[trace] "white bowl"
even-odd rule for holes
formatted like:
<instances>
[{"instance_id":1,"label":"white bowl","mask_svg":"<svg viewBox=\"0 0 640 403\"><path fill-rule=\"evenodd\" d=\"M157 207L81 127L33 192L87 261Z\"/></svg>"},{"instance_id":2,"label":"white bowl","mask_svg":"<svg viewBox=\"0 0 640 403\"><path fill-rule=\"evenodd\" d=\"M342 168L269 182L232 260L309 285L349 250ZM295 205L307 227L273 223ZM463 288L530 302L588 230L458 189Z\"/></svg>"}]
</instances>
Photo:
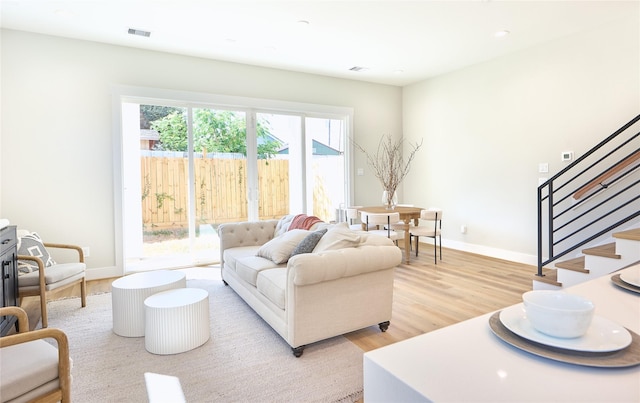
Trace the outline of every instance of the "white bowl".
<instances>
[{"instance_id":1,"label":"white bowl","mask_svg":"<svg viewBox=\"0 0 640 403\"><path fill-rule=\"evenodd\" d=\"M522 297L527 318L535 329L540 332L553 337L564 338L572 338L579 337L585 334L591 323L594 311L594 303L583 297L566 293L561 291L542 290L525 292Z\"/></svg>"}]
</instances>

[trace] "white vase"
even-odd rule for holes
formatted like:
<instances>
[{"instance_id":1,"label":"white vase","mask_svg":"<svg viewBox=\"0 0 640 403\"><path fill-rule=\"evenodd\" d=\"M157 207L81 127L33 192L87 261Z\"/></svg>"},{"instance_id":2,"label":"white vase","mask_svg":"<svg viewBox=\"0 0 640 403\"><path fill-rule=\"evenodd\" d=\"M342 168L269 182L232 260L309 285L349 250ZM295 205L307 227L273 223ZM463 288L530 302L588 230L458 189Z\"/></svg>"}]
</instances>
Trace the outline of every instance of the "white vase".
<instances>
[{"instance_id":1,"label":"white vase","mask_svg":"<svg viewBox=\"0 0 640 403\"><path fill-rule=\"evenodd\" d=\"M389 210L393 210L397 204L398 200L397 198L397 194L394 190L392 197L389 197L389 191L385 190L382 195L382 203L385 208Z\"/></svg>"}]
</instances>

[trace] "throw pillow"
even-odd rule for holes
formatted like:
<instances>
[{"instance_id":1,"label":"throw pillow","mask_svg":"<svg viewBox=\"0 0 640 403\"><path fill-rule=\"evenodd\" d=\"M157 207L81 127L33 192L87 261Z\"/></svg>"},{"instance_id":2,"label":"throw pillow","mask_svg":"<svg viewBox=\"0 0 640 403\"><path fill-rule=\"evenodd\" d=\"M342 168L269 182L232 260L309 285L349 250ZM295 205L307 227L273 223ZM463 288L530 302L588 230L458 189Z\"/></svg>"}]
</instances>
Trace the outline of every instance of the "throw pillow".
<instances>
[{"instance_id":1,"label":"throw pillow","mask_svg":"<svg viewBox=\"0 0 640 403\"><path fill-rule=\"evenodd\" d=\"M295 248L291 254L291 258L296 255L299 254L311 253L314 249L320 240L327 231L327 228L321 230L313 232L305 237Z\"/></svg>"},{"instance_id":2,"label":"throw pillow","mask_svg":"<svg viewBox=\"0 0 640 403\"><path fill-rule=\"evenodd\" d=\"M329 229L325 235L320 240L313 251L317 253L322 251L340 249L350 247L357 247L360 242L360 235L349 229L347 223L340 223Z\"/></svg>"},{"instance_id":3,"label":"throw pillow","mask_svg":"<svg viewBox=\"0 0 640 403\"><path fill-rule=\"evenodd\" d=\"M274 263L279 264L286 263L295 247L310 233L310 231L299 229L293 229L295 230L288 231L281 235L269 241L260 247L256 255L273 261Z\"/></svg>"},{"instance_id":4,"label":"throw pillow","mask_svg":"<svg viewBox=\"0 0 640 403\"><path fill-rule=\"evenodd\" d=\"M56 264L45 247L41 238L37 233L33 232L34 233L29 233L18 238L18 255L23 255L37 257L41 259L46 267ZM18 260L18 267L19 275L30 273L39 269L38 265L36 262L25 260Z\"/></svg>"},{"instance_id":5,"label":"throw pillow","mask_svg":"<svg viewBox=\"0 0 640 403\"><path fill-rule=\"evenodd\" d=\"M276 228L274 232L274 238L279 236L287 232L295 215L284 215L278 222L276 226Z\"/></svg>"}]
</instances>

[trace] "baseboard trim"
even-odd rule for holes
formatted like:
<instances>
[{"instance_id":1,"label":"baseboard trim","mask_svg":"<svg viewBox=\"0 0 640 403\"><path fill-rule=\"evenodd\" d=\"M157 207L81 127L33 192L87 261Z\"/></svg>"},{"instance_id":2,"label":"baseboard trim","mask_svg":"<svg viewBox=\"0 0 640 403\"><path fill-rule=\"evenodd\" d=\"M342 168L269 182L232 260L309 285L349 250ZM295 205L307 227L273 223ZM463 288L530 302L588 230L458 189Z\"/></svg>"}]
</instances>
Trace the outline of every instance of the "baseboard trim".
<instances>
[{"instance_id":1,"label":"baseboard trim","mask_svg":"<svg viewBox=\"0 0 640 403\"><path fill-rule=\"evenodd\" d=\"M486 246L482 245L472 244L462 242L443 239L442 242L443 247L459 250L466 252L478 254L491 257L515 262L535 266L537 266L537 256L496 248Z\"/></svg>"}]
</instances>

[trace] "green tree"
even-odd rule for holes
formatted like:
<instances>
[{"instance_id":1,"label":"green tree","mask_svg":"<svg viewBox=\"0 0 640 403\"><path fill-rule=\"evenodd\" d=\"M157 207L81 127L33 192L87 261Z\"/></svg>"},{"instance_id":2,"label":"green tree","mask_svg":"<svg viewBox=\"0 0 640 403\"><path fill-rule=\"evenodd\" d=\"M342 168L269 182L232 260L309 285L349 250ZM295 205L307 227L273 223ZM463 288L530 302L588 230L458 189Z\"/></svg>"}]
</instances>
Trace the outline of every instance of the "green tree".
<instances>
[{"instance_id":1,"label":"green tree","mask_svg":"<svg viewBox=\"0 0 640 403\"><path fill-rule=\"evenodd\" d=\"M244 115L229 111L219 111L207 109L194 109L193 125L195 150L205 149L210 152L235 153L246 155L246 125ZM174 151L187 151L187 131L186 118L183 111L176 111L151 123L151 127L159 132L162 149ZM258 158L265 159L273 157L280 146L280 142L272 140L270 136L269 123L266 119L261 119L257 124L258 150Z\"/></svg>"},{"instance_id":2,"label":"green tree","mask_svg":"<svg viewBox=\"0 0 640 403\"><path fill-rule=\"evenodd\" d=\"M158 120L151 122L151 128L159 132L160 140L161 143L160 148L170 151L187 151L187 127L185 115L180 111L176 111Z\"/></svg>"},{"instance_id":3,"label":"green tree","mask_svg":"<svg viewBox=\"0 0 640 403\"><path fill-rule=\"evenodd\" d=\"M182 111L182 108L165 106L151 105L140 105L140 129L151 129L151 122L155 121L164 117L174 112Z\"/></svg>"}]
</instances>

